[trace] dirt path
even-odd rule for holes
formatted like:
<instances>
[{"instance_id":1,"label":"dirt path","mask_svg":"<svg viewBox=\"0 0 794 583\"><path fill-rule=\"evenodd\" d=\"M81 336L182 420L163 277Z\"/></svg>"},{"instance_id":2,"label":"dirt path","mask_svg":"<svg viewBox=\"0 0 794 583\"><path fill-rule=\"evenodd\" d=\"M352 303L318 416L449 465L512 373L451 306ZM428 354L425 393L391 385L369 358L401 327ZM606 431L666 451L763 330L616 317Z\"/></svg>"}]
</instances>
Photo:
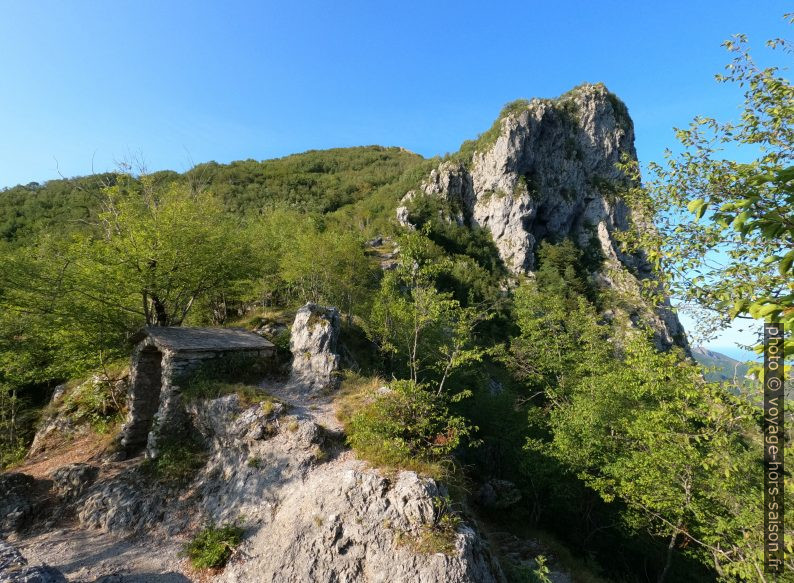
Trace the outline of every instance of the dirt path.
<instances>
[{"instance_id":1,"label":"dirt path","mask_svg":"<svg viewBox=\"0 0 794 583\"><path fill-rule=\"evenodd\" d=\"M97 460L102 453L106 451L109 441L107 437L91 432L80 436L56 449L48 450L26 461L12 471L28 474L39 479L49 478L51 473L55 470L66 465L76 463L89 463Z\"/></svg>"},{"instance_id":2,"label":"dirt path","mask_svg":"<svg viewBox=\"0 0 794 583\"><path fill-rule=\"evenodd\" d=\"M191 571L186 559L180 555L185 539L174 537L158 540L155 546L149 537L131 538L76 528L66 528L52 531L15 542L19 549L32 565L45 563L62 571L70 582L91 583L174 583L209 581L207 577L201 578Z\"/></svg>"}]
</instances>

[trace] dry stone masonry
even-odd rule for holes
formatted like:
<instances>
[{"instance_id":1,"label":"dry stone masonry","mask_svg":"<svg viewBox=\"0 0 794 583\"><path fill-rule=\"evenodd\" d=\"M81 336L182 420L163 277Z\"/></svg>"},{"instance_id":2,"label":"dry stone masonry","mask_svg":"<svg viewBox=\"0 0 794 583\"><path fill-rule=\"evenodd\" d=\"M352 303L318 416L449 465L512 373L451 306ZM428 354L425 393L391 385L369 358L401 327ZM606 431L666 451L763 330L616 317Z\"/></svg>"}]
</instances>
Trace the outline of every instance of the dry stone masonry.
<instances>
[{"instance_id":1,"label":"dry stone masonry","mask_svg":"<svg viewBox=\"0 0 794 583\"><path fill-rule=\"evenodd\" d=\"M132 356L129 416L122 431L121 445L130 452L145 445L150 455L156 455L157 435L168 428L177 431L182 425L184 410L179 393L179 383L205 362L218 360L245 357L264 359L272 357L275 351L275 345L258 335L241 329L224 328L146 327L131 339L136 344Z\"/></svg>"}]
</instances>

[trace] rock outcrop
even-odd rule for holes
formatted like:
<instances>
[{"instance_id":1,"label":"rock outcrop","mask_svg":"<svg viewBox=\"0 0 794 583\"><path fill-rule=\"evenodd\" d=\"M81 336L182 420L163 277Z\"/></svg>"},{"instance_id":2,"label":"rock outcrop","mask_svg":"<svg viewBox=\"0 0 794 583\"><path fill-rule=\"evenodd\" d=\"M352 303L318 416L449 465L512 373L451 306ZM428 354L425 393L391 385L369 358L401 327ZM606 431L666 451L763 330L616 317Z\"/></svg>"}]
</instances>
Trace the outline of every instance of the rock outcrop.
<instances>
[{"instance_id":1,"label":"rock outcrop","mask_svg":"<svg viewBox=\"0 0 794 583\"><path fill-rule=\"evenodd\" d=\"M60 571L46 565L31 566L21 553L12 545L0 539L0 583L67 583L66 579Z\"/></svg>"},{"instance_id":2,"label":"rock outcrop","mask_svg":"<svg viewBox=\"0 0 794 583\"><path fill-rule=\"evenodd\" d=\"M36 509L36 504L34 492L37 488L37 480L25 474L13 472L0 473L0 536L13 532L24 526L32 517Z\"/></svg>"},{"instance_id":3,"label":"rock outcrop","mask_svg":"<svg viewBox=\"0 0 794 583\"><path fill-rule=\"evenodd\" d=\"M75 463L58 468L52 475L55 493L64 500L72 500L78 498L95 480L98 474L98 467L84 463Z\"/></svg>"},{"instance_id":4,"label":"rock outcrop","mask_svg":"<svg viewBox=\"0 0 794 583\"><path fill-rule=\"evenodd\" d=\"M388 478L341 450L337 436L312 420L290 415L281 403L246 404L236 394L188 405L187 414L209 444L207 462L189 483L167 492L134 470L89 487L79 504L78 519L83 527L116 532L185 532L205 522L219 523L244 519L247 538L221 576L222 582L275 581L290 583L309 581L346 581L454 583L490 583L504 580L482 537L464 522L451 535L451 551L434 553L420 552L409 544L437 521L437 501L447 493L436 481L406 471Z\"/></svg>"},{"instance_id":5,"label":"rock outcrop","mask_svg":"<svg viewBox=\"0 0 794 583\"><path fill-rule=\"evenodd\" d=\"M340 315L336 308L319 306L313 303L308 303L297 311L291 332L290 347L293 357L291 380L294 384L299 385L309 392L320 392L334 389L338 384L337 372L340 362L337 345L340 331Z\"/></svg>"},{"instance_id":6,"label":"rock outcrop","mask_svg":"<svg viewBox=\"0 0 794 583\"><path fill-rule=\"evenodd\" d=\"M454 548L451 552L421 553L411 548L409 541L422 533L435 519L434 500L446 494L433 480L420 478L412 472L402 472L392 481L353 461L339 467L335 465L312 473L305 482L290 491L280 504L272 522L260 530L243 551L250 558L227 568L222 581L239 583L256 579L296 583L307 581L369 581L375 583L411 583L417 581L428 583L489 583L503 580L501 572L478 534L469 526L460 526L454 537Z\"/></svg>"},{"instance_id":7,"label":"rock outcrop","mask_svg":"<svg viewBox=\"0 0 794 583\"><path fill-rule=\"evenodd\" d=\"M630 209L618 194L632 182L618 166L623 160L636 161L633 124L624 105L602 85L585 84L555 100L536 99L510 105L493 127L474 144L470 159L459 156L440 164L418 188L407 193L397 213L398 221L408 225L412 202L421 196L436 197L445 203L444 219L489 230L504 264L514 274L528 274L535 268L535 247L544 239L571 238L582 248L597 252L605 261L600 283L614 287L631 296L639 296L638 280L653 276L642 254L626 254L621 249L615 233L629 229ZM676 317L665 304L654 312L643 309L641 300L637 311L655 329L660 346L686 345L685 333Z\"/></svg>"},{"instance_id":8,"label":"rock outcrop","mask_svg":"<svg viewBox=\"0 0 794 583\"><path fill-rule=\"evenodd\" d=\"M245 528L246 537L219 578L226 581L276 581L294 583L308 581L466 583L497 583L505 580L483 537L463 517L446 535L444 549L423 550L417 546L422 537L437 527L447 492L438 482L407 471L389 477L361 462L345 447L338 426L321 426L316 404L324 401L323 390L334 384L338 360L339 313L334 309L308 305L298 312L292 335L296 359L300 359L289 380L267 382L270 390L293 399L289 405L274 396L231 394L213 399L196 399L183 403L188 424L204 446L202 467L176 484L163 481L135 460L118 461L124 470L96 475L95 468L87 464L72 464L54 472L55 489L69 506L81 528L101 530L114 536L145 532L150 537L188 535L206 523L236 522Z\"/></svg>"}]
</instances>

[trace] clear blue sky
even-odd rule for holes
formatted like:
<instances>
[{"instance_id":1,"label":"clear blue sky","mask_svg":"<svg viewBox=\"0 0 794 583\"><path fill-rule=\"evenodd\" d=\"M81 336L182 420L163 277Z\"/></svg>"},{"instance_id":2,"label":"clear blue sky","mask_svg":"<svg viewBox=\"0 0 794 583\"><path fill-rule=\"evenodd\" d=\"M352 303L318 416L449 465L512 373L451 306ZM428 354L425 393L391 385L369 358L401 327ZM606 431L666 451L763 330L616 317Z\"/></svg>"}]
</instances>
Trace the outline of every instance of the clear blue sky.
<instances>
[{"instance_id":1,"label":"clear blue sky","mask_svg":"<svg viewBox=\"0 0 794 583\"><path fill-rule=\"evenodd\" d=\"M461 142L488 128L503 103L521 97L553 97L584 81L602 81L626 102L635 122L640 160L658 159L664 147L673 144L672 126L685 124L698 112L732 117L739 102L734 92L712 81L728 59L719 43L735 32L745 32L760 51L763 39L790 34L781 16L790 7L784 2L690 1L512 2L450 1L392 2L307 2L96 0L4 0L0 5L0 187L91 172L110 169L131 153L144 155L150 169L186 170L192 162L271 158L309 149L368 144L399 145L426 156L457 150Z\"/></svg>"}]
</instances>

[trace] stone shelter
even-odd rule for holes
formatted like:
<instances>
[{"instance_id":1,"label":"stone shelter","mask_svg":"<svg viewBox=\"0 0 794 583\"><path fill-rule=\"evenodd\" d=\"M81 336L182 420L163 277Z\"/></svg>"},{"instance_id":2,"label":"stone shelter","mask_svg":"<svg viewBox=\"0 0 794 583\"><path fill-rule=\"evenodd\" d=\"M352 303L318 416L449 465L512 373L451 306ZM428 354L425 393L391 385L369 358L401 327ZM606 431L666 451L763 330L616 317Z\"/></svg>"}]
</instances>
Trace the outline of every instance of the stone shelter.
<instances>
[{"instance_id":1,"label":"stone shelter","mask_svg":"<svg viewBox=\"0 0 794 583\"><path fill-rule=\"evenodd\" d=\"M275 345L257 334L237 328L145 327L129 339L135 346L132 353L129 395L129 413L121 434L121 446L127 454L139 452L145 445L152 454L156 436L164 427L177 427L183 409L179 395L180 383L205 363L216 363L233 367L249 366L258 361L268 359L275 354Z\"/></svg>"}]
</instances>

